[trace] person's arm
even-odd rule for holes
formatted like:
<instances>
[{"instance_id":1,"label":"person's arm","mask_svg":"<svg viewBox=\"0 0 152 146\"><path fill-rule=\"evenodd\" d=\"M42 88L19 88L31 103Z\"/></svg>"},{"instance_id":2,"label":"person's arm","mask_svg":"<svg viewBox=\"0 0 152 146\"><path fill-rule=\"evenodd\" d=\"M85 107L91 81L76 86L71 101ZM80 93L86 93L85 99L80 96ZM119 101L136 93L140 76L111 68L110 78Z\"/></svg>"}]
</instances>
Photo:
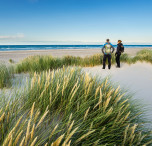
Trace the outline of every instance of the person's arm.
<instances>
[{"instance_id":1,"label":"person's arm","mask_svg":"<svg viewBox=\"0 0 152 146\"><path fill-rule=\"evenodd\" d=\"M101 50L104 55L105 44L104 45Z\"/></svg>"},{"instance_id":2,"label":"person's arm","mask_svg":"<svg viewBox=\"0 0 152 146\"><path fill-rule=\"evenodd\" d=\"M112 50L112 54L115 50L115 47L114 49L113 45L111 45Z\"/></svg>"}]
</instances>

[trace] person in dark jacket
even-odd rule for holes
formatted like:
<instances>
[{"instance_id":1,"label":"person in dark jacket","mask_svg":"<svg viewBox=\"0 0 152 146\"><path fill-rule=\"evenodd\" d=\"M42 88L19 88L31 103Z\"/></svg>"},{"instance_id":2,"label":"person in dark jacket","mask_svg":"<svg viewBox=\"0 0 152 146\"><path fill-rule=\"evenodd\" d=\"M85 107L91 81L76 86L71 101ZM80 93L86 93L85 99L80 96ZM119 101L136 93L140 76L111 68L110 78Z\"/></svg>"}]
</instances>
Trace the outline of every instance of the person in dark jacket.
<instances>
[{"instance_id":1,"label":"person in dark jacket","mask_svg":"<svg viewBox=\"0 0 152 146\"><path fill-rule=\"evenodd\" d=\"M121 40L118 40L117 49L115 55L116 59L115 57L117 65L117 66L115 67L120 68L120 58L122 51L122 47L123 45Z\"/></svg>"},{"instance_id":2,"label":"person in dark jacket","mask_svg":"<svg viewBox=\"0 0 152 146\"><path fill-rule=\"evenodd\" d=\"M102 49L102 53L104 54L103 59L103 69L105 69L106 64L106 60L108 57L108 67L110 70L111 66L111 55L114 51L115 49L111 43L110 43L109 39L107 39L105 44L104 45Z\"/></svg>"}]
</instances>

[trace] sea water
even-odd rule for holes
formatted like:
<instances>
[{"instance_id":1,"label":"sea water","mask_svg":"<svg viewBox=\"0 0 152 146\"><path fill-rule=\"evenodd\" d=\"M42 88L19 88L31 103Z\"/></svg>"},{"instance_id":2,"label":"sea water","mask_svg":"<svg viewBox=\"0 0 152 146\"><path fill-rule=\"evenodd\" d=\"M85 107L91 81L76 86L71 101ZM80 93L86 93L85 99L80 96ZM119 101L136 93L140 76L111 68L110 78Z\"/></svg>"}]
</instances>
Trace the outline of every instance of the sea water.
<instances>
[{"instance_id":1,"label":"sea water","mask_svg":"<svg viewBox=\"0 0 152 146\"><path fill-rule=\"evenodd\" d=\"M0 45L0 51L11 51L26 50L43 50L58 49L99 49L103 47L103 45ZM152 47L152 45L124 45L126 49L127 48L143 48ZM113 46L116 47L116 45Z\"/></svg>"}]
</instances>

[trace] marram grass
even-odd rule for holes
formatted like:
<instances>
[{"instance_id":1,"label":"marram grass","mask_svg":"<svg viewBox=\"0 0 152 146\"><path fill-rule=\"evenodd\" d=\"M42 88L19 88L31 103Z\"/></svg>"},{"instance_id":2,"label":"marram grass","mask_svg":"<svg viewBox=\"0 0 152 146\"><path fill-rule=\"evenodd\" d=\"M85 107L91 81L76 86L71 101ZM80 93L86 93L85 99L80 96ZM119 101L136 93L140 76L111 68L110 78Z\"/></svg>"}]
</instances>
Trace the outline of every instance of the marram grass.
<instances>
[{"instance_id":1,"label":"marram grass","mask_svg":"<svg viewBox=\"0 0 152 146\"><path fill-rule=\"evenodd\" d=\"M81 58L82 57L67 56L60 58L58 58L50 56L31 56L26 58L22 61L20 62L16 65L15 66L16 73L27 72L40 72L45 70L61 68L64 66L79 66L84 67L88 66L90 67L98 65L101 65L103 60L103 55L101 54L97 54L92 56ZM152 63L152 50L141 50L143 51L139 51L136 56L132 57L129 56L125 53L124 52L121 56L121 62L127 63L130 64L136 63L138 61L144 61ZM115 64L115 56L116 55L112 54L112 64Z\"/></svg>"},{"instance_id":2,"label":"marram grass","mask_svg":"<svg viewBox=\"0 0 152 146\"><path fill-rule=\"evenodd\" d=\"M100 65L102 61L102 56L101 54L97 54L92 56L83 58L79 57L70 56L66 56L62 58L58 58L50 56L32 56L25 58L22 62L18 63L15 67L17 69L15 69L17 73L26 72L39 72L45 70L61 68L64 66L91 66Z\"/></svg>"},{"instance_id":3,"label":"marram grass","mask_svg":"<svg viewBox=\"0 0 152 146\"><path fill-rule=\"evenodd\" d=\"M4 64L0 63L0 88L9 87L11 86L11 84L12 70L13 68L12 67L8 67Z\"/></svg>"},{"instance_id":4,"label":"marram grass","mask_svg":"<svg viewBox=\"0 0 152 146\"><path fill-rule=\"evenodd\" d=\"M149 136L149 131L142 127L143 123L141 113L139 113L139 107L136 106L128 96L121 91L119 87L114 88L107 78L103 81L91 77L87 74L83 73L80 68L65 68L51 71L46 71L39 73L35 72L33 77L27 82L29 90L13 100L5 104L0 104L0 145L22 145L48 145L56 146L60 145L64 146L77 145L125 145L123 146L132 145L147 145L152 143Z\"/></svg>"}]
</instances>

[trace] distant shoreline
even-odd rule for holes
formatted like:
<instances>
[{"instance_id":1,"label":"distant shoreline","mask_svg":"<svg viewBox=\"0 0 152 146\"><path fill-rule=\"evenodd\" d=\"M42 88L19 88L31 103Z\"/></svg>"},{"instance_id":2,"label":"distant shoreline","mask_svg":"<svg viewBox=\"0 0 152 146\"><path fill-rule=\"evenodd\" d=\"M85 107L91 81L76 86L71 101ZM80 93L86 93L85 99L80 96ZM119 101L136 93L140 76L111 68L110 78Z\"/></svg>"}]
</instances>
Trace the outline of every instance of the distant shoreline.
<instances>
[{"instance_id":1,"label":"distant shoreline","mask_svg":"<svg viewBox=\"0 0 152 146\"><path fill-rule=\"evenodd\" d=\"M20 50L14 51L0 51L0 62L3 62L8 63L10 58L11 59L16 63L20 61L29 56L40 55L50 55L54 57L61 57L69 55L71 56L75 56L84 57L93 55L101 53L101 48L99 49L93 49L89 48L91 49L57 49L41 50L22 50L18 51ZM131 56L135 56L137 52L144 49L148 49L152 50L152 47L141 48L141 47L139 48L125 48L125 52L123 53L126 53Z\"/></svg>"}]
</instances>

